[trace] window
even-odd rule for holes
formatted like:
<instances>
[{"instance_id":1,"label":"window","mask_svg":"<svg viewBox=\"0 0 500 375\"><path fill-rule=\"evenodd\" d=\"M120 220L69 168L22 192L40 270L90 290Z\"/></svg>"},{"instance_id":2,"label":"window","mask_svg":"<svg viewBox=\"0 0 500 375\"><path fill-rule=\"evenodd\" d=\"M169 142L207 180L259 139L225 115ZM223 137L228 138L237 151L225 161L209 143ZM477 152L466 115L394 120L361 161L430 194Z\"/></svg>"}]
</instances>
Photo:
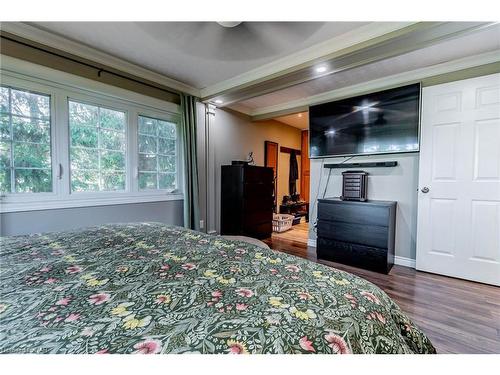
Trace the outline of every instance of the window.
<instances>
[{"instance_id":1,"label":"window","mask_svg":"<svg viewBox=\"0 0 500 375\"><path fill-rule=\"evenodd\" d=\"M5 193L29 193L52 192L51 145L51 139L50 96L13 88L1 86L0 129L0 192Z\"/></svg>"},{"instance_id":2,"label":"window","mask_svg":"<svg viewBox=\"0 0 500 375\"><path fill-rule=\"evenodd\" d=\"M71 188L72 192L91 191L108 191L125 190L126 182L126 145L125 140L126 116L124 112L73 101L69 101L70 152L71 182Z\"/></svg>"},{"instance_id":3,"label":"window","mask_svg":"<svg viewBox=\"0 0 500 375\"><path fill-rule=\"evenodd\" d=\"M139 158L138 162L139 178L139 189L143 190L150 189L162 189L173 190L177 188L176 180L177 160L176 156L177 152L176 142L177 136L176 124L162 120L144 116L139 116L138 121L138 140Z\"/></svg>"},{"instance_id":4,"label":"window","mask_svg":"<svg viewBox=\"0 0 500 375\"><path fill-rule=\"evenodd\" d=\"M182 200L182 144L178 143L179 105L100 83L65 74L58 81L58 73L41 66L2 58L0 94L0 212L10 212L178 200Z\"/></svg>"}]
</instances>

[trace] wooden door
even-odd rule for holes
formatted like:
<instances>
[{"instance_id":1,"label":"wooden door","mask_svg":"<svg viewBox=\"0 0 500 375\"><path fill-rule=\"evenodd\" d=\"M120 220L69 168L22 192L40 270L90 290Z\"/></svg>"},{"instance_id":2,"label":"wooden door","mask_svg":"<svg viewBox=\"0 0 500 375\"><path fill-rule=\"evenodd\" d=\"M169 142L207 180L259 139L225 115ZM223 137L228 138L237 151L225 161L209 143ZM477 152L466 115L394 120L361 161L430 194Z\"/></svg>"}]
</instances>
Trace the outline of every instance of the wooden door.
<instances>
[{"instance_id":1,"label":"wooden door","mask_svg":"<svg viewBox=\"0 0 500 375\"><path fill-rule=\"evenodd\" d=\"M310 170L309 147L309 139L308 130L304 130L301 134L301 184L300 193L302 199L308 202L310 201Z\"/></svg>"},{"instance_id":2,"label":"wooden door","mask_svg":"<svg viewBox=\"0 0 500 375\"><path fill-rule=\"evenodd\" d=\"M278 143L270 141L265 141L265 166L273 168L274 178L274 211L277 212L277 200L278 178L278 164L279 150Z\"/></svg>"}]
</instances>

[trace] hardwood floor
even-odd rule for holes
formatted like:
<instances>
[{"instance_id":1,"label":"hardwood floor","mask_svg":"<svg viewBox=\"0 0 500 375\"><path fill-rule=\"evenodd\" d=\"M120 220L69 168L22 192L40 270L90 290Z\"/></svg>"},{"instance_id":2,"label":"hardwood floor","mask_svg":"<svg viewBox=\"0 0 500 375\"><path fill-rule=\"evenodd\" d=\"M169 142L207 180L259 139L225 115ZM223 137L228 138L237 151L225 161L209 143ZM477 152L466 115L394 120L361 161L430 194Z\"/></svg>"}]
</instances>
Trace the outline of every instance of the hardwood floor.
<instances>
[{"instance_id":1,"label":"hardwood floor","mask_svg":"<svg viewBox=\"0 0 500 375\"><path fill-rule=\"evenodd\" d=\"M272 239L292 241L307 246L308 234L308 223L302 220L302 222L291 227L293 228L285 232L280 233L272 232Z\"/></svg>"},{"instance_id":2,"label":"hardwood floor","mask_svg":"<svg viewBox=\"0 0 500 375\"><path fill-rule=\"evenodd\" d=\"M322 260L318 261L316 257L315 248L307 247L307 242L301 239L294 240L298 233L286 232L288 235L273 235L271 239L264 240L271 248L343 270L359 276L377 285L387 293L429 337L439 353L500 353L500 288L478 283L422 272L409 268L395 265L389 275L381 274Z\"/></svg>"}]
</instances>

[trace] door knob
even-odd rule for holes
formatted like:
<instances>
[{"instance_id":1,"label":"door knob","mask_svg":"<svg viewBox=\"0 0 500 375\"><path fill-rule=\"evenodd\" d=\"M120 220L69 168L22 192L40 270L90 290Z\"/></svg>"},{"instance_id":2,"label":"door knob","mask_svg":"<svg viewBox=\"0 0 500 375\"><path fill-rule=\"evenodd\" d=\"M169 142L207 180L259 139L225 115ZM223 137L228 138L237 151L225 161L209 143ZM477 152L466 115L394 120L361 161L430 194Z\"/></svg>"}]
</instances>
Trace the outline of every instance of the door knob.
<instances>
[{"instance_id":1,"label":"door knob","mask_svg":"<svg viewBox=\"0 0 500 375\"><path fill-rule=\"evenodd\" d=\"M421 190L422 193L427 193L431 190L427 187L423 187Z\"/></svg>"}]
</instances>

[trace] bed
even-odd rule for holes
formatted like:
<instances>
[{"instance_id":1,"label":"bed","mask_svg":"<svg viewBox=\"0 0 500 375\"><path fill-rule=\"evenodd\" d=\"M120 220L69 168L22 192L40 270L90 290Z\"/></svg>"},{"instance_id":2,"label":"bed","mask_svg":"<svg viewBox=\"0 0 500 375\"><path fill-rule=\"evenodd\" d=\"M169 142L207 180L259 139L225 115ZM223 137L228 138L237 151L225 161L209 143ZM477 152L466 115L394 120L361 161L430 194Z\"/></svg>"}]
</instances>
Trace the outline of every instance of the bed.
<instances>
[{"instance_id":1,"label":"bed","mask_svg":"<svg viewBox=\"0 0 500 375\"><path fill-rule=\"evenodd\" d=\"M136 223L93 227L84 230L1 238L0 352L5 353L277 353L436 353L429 340L385 293L369 282L346 272L250 244L156 223Z\"/></svg>"}]
</instances>

